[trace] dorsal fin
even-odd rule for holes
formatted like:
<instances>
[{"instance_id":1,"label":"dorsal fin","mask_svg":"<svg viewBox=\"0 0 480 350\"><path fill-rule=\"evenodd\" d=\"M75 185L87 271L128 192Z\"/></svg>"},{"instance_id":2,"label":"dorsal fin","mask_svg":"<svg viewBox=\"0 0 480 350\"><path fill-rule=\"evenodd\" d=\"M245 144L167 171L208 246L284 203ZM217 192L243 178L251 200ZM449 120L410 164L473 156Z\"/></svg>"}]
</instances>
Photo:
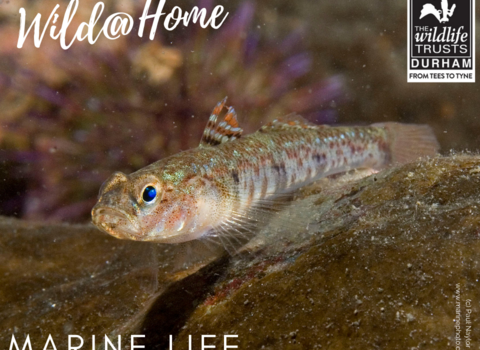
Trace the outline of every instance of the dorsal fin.
<instances>
[{"instance_id":1,"label":"dorsal fin","mask_svg":"<svg viewBox=\"0 0 480 350\"><path fill-rule=\"evenodd\" d=\"M279 130L283 130L292 128L301 129L311 129L316 128L314 129L329 127L326 125L321 125L315 124L309 121L303 117L294 113L292 113L284 117L276 119L261 127L259 131L265 132Z\"/></svg>"},{"instance_id":2,"label":"dorsal fin","mask_svg":"<svg viewBox=\"0 0 480 350\"><path fill-rule=\"evenodd\" d=\"M227 99L226 96L222 101L217 104L213 110L210 116L202 137L199 147L211 146L215 146L222 143L240 138L243 131L239 126L235 110L231 107L228 107L227 112L223 119L220 123L217 123L219 115L224 107Z\"/></svg>"}]
</instances>

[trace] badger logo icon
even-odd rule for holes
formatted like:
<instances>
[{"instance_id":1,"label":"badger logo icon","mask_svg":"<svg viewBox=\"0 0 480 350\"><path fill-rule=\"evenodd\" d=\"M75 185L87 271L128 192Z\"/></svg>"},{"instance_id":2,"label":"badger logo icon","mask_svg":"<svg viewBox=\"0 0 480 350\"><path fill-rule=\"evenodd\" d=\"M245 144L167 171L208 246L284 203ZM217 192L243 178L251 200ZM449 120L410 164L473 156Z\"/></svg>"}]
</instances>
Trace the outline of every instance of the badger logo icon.
<instances>
[{"instance_id":1,"label":"badger logo icon","mask_svg":"<svg viewBox=\"0 0 480 350\"><path fill-rule=\"evenodd\" d=\"M449 21L448 17L452 16L456 6L454 3L450 9L448 7L448 0L442 0L441 3L441 11L440 9L436 9L434 5L430 4L431 3L424 4L423 8L421 11L420 19L430 14L434 15L440 23L444 23Z\"/></svg>"}]
</instances>

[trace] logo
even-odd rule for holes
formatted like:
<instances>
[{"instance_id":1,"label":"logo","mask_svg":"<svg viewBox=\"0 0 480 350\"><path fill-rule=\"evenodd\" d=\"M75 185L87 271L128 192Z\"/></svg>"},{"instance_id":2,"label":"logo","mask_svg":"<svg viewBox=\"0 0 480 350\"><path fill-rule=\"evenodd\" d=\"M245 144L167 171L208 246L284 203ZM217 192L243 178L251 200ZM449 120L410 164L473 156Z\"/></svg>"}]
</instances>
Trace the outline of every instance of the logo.
<instances>
[{"instance_id":1,"label":"logo","mask_svg":"<svg viewBox=\"0 0 480 350\"><path fill-rule=\"evenodd\" d=\"M423 8L421 11L420 19L421 19L427 15L430 14L434 15L440 23L448 22L448 17L451 17L457 4L453 4L451 8L449 10L448 7L448 1L446 0L442 0L441 3L441 10L436 9L434 5L430 4L431 3L424 4ZM440 17L442 13L443 11L443 16L442 18Z\"/></svg>"},{"instance_id":2,"label":"logo","mask_svg":"<svg viewBox=\"0 0 480 350\"><path fill-rule=\"evenodd\" d=\"M408 0L408 82L475 82L475 17L475 5L474 0Z\"/></svg>"}]
</instances>

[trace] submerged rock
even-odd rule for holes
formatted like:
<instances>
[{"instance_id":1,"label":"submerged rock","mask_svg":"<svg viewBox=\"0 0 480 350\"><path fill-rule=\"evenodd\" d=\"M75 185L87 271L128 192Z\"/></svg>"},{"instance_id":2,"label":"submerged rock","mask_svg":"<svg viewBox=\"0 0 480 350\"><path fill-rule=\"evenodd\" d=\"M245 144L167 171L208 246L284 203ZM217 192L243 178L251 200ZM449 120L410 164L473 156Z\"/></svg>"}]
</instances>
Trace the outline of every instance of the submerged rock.
<instances>
[{"instance_id":1,"label":"submerged rock","mask_svg":"<svg viewBox=\"0 0 480 350\"><path fill-rule=\"evenodd\" d=\"M236 256L220 256L218 251L199 256L184 267L174 260L198 254L198 244L167 246L115 240L89 227L61 225L47 226L6 219L1 220L0 251L0 329L3 348L9 346L12 332L22 341L28 333L37 347L44 345L49 333L63 345L68 334L80 334L88 341L92 334L128 337L132 333L146 335L141 341L149 349L166 349L173 338L173 349L188 349L190 334L194 349L201 348L201 335L216 335L203 341L224 349L224 334L239 336L227 338L227 343L245 349L379 348L384 349L427 348L454 348L458 336L462 349L470 337L472 344L478 343L479 334L480 291L478 287L480 252L480 157L469 155L454 155L426 160L387 170L359 180L348 178L326 180L303 190L292 204L271 219L270 223Z\"/></svg>"},{"instance_id":2,"label":"submerged rock","mask_svg":"<svg viewBox=\"0 0 480 350\"><path fill-rule=\"evenodd\" d=\"M167 286L211 261L207 254L197 254L194 259L190 259L188 267L182 265L189 250L195 249L199 242L194 242L188 246L161 246L129 241L121 241L100 232L92 225L45 224L28 222L9 218L0 218L0 349L9 349L13 333L21 349L28 334L33 349L43 349L50 333L57 349L67 349L68 335L80 335L84 341L83 349L92 347L92 335L96 336L96 347L104 346L104 334L108 335L116 347L118 334L122 336L122 348L130 345L130 336L139 326L151 304ZM79 346L80 340L74 339L72 345ZM213 251L207 251L211 256ZM51 343L47 349L52 349Z\"/></svg>"},{"instance_id":3,"label":"submerged rock","mask_svg":"<svg viewBox=\"0 0 480 350\"><path fill-rule=\"evenodd\" d=\"M220 349L223 345L222 334L237 334L240 348L257 349L373 348L390 349L423 348L453 348L456 343L456 325L460 323L459 334L461 348L465 348L468 335L475 344L479 337L480 290L478 281L480 276L480 158L472 156L453 156L427 160L384 171L359 181L341 184L335 187L311 188L311 194L291 207L293 211L308 212L310 220L303 236L311 236L308 240L288 246L283 242L284 250L272 249L271 241L263 251L233 259L224 277L216 283L214 293L204 300L191 316L175 340L176 349L187 348L188 335L193 334L193 343L199 345L201 334L216 334L216 338L207 339L207 344L214 344ZM312 203L305 207L302 202Z\"/></svg>"}]
</instances>

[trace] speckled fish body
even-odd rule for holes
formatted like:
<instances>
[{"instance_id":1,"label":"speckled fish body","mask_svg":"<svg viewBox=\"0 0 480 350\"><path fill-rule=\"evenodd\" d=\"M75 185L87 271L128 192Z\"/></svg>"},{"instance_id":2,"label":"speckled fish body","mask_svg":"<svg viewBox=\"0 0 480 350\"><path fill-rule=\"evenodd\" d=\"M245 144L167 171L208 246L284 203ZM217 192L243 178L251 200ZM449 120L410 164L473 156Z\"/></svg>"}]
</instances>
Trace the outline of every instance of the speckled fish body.
<instances>
[{"instance_id":1,"label":"speckled fish body","mask_svg":"<svg viewBox=\"0 0 480 350\"><path fill-rule=\"evenodd\" d=\"M429 126L386 123L363 127L333 127L313 125L299 120L276 121L264 126L254 133L240 138L241 131L238 127L233 109L229 109L224 121L217 126L216 120L225 100L213 112L204 134L201 145L197 148L182 152L154 163L129 175L117 173L107 180L100 191L99 201L92 211L93 221L101 229L119 238L170 243L184 242L210 234L221 235L246 223L247 212L253 208L268 205L269 201L279 195L293 191L322 177L361 167L380 169L393 162L403 163L424 155L436 154L438 144ZM154 188L158 194L152 203L147 203L141 198L146 188Z\"/></svg>"}]
</instances>

